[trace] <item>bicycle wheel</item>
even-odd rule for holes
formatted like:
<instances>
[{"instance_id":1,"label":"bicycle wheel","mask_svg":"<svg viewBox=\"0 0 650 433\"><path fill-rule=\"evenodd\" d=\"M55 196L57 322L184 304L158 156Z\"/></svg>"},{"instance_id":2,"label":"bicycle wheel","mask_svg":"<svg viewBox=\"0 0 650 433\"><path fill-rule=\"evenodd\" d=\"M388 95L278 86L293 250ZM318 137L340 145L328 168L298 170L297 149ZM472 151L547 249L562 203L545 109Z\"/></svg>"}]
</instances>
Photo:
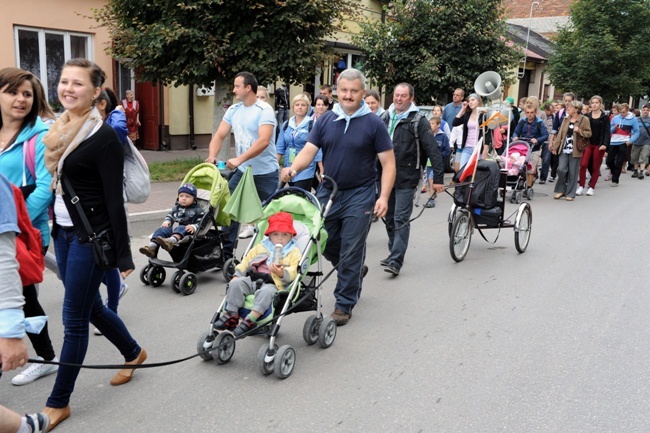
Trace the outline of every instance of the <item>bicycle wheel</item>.
<instances>
[{"instance_id":1,"label":"bicycle wheel","mask_svg":"<svg viewBox=\"0 0 650 433\"><path fill-rule=\"evenodd\" d=\"M530 234L532 226L532 211L530 205L527 203L522 203L519 207L516 217L514 230L515 232L515 247L519 253L524 253L528 245L530 238Z\"/></svg>"},{"instance_id":2,"label":"bicycle wheel","mask_svg":"<svg viewBox=\"0 0 650 433\"><path fill-rule=\"evenodd\" d=\"M460 209L455 212L452 227L449 246L452 258L457 262L462 261L465 257L469 248L473 229L471 215L466 209Z\"/></svg>"}]
</instances>

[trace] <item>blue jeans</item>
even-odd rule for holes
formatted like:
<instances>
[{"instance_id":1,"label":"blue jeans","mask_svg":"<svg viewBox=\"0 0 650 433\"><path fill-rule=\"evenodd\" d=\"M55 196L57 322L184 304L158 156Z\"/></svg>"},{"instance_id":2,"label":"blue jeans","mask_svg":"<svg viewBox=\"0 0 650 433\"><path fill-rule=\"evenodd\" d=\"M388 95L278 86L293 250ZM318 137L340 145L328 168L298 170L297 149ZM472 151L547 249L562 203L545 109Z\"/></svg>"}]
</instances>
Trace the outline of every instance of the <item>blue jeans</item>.
<instances>
[{"instance_id":1,"label":"blue jeans","mask_svg":"<svg viewBox=\"0 0 650 433\"><path fill-rule=\"evenodd\" d=\"M116 313L118 308L119 300L119 295L122 282L119 270L115 269L108 271L106 271L102 281L106 286L107 290L107 297L106 306L111 310Z\"/></svg>"},{"instance_id":2,"label":"blue jeans","mask_svg":"<svg viewBox=\"0 0 650 433\"><path fill-rule=\"evenodd\" d=\"M551 158L552 154L548 147L548 141L542 144L542 150L541 154L542 158L542 164L540 176L540 180L545 181L547 180L549 172L551 165Z\"/></svg>"},{"instance_id":3,"label":"blue jeans","mask_svg":"<svg viewBox=\"0 0 650 433\"><path fill-rule=\"evenodd\" d=\"M82 364L88 347L89 322L99 329L108 340L120 351L126 362L135 360L141 351L140 347L132 337L119 317L112 311L103 305L99 292L99 286L105 273L95 266L91 244L79 242L74 230L66 230L59 227L54 243L58 266L65 290L63 309L64 341L59 360L64 363ZM62 408L68 405L80 368L60 365L54 386L46 405L53 408ZM71 272L67 273L69 267Z\"/></svg>"},{"instance_id":4,"label":"blue jeans","mask_svg":"<svg viewBox=\"0 0 650 433\"><path fill-rule=\"evenodd\" d=\"M410 219L412 212L415 189L411 188L401 189L394 188L391 192L388 203L388 210L385 218L386 222L386 230L389 238L388 247L390 252L388 258L390 265L399 269L403 266L404 258L408 245L410 233Z\"/></svg>"},{"instance_id":5,"label":"blue jeans","mask_svg":"<svg viewBox=\"0 0 650 433\"><path fill-rule=\"evenodd\" d=\"M253 177L259 199L263 202L269 197L278 189L279 177L279 173L276 171L271 173L260 175L254 175ZM229 233L223 244L223 251L225 259L233 257L235 248L237 243L237 239L239 228L239 222L232 221L230 227L224 230L229 232ZM229 181L229 189L231 194L233 193L243 176L243 172L237 169Z\"/></svg>"},{"instance_id":6,"label":"blue jeans","mask_svg":"<svg viewBox=\"0 0 650 433\"><path fill-rule=\"evenodd\" d=\"M171 226L167 227L160 227L155 231L151 237L152 240L158 237L168 238L175 234L180 235L181 239L187 235L188 231L186 230L184 225L180 225L176 227Z\"/></svg>"},{"instance_id":7,"label":"blue jeans","mask_svg":"<svg viewBox=\"0 0 650 433\"><path fill-rule=\"evenodd\" d=\"M331 208L325 220L324 225L328 234L328 238L324 254L325 258L335 266L340 265L337 270L337 282L334 292L336 300L335 307L349 314L358 301L362 287L362 270L365 259L366 247L366 241L373 213L376 196L374 182L373 185L340 191ZM317 196L321 204L325 206L331 193L330 189L321 184L317 192Z\"/></svg>"}]
</instances>

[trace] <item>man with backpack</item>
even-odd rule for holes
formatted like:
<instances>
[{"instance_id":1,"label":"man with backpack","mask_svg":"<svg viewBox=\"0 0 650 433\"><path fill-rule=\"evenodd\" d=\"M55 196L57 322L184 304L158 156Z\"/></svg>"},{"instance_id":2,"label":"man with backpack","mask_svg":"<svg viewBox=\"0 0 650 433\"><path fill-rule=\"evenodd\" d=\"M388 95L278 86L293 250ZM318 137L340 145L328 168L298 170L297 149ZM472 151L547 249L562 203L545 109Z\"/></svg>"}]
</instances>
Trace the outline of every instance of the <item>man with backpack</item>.
<instances>
[{"instance_id":1,"label":"man with backpack","mask_svg":"<svg viewBox=\"0 0 650 433\"><path fill-rule=\"evenodd\" d=\"M408 245L410 230L410 219L413 207L413 201L428 157L434 174L433 189L437 192L444 192L444 166L439 148L429 122L414 103L414 87L407 83L400 83L394 88L393 103L380 117L385 123L393 143L396 165L396 176L393 188L390 194L385 221L389 242L389 256L380 262L387 272L395 276L399 275Z\"/></svg>"},{"instance_id":2,"label":"man with backpack","mask_svg":"<svg viewBox=\"0 0 650 433\"><path fill-rule=\"evenodd\" d=\"M524 116L517 125L513 134L512 141L523 140L529 143L531 155L528 162L526 169L527 188L531 188L535 179L538 165L541 157L541 147L548 139L548 133L545 123L536 115L537 109L533 103L527 103L524 109Z\"/></svg>"}]
</instances>

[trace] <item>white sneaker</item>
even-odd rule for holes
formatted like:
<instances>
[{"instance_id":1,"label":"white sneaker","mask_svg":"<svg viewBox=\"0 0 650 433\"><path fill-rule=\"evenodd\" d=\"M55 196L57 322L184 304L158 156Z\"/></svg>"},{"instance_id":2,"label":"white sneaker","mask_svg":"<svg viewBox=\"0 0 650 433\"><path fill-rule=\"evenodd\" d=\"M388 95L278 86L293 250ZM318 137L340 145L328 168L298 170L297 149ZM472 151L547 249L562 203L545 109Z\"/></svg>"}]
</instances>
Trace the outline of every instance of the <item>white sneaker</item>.
<instances>
[{"instance_id":1,"label":"white sneaker","mask_svg":"<svg viewBox=\"0 0 650 433\"><path fill-rule=\"evenodd\" d=\"M93 333L98 336L102 336L103 334L98 328L94 328Z\"/></svg>"},{"instance_id":2,"label":"white sneaker","mask_svg":"<svg viewBox=\"0 0 650 433\"><path fill-rule=\"evenodd\" d=\"M19 374L12 378L12 384L17 386L24 385L31 383L40 378L54 373L58 371L58 365L47 364L33 363ZM58 362L58 358L56 356L53 360L54 362ZM39 360L44 360L40 356L35 358Z\"/></svg>"},{"instance_id":3,"label":"white sneaker","mask_svg":"<svg viewBox=\"0 0 650 433\"><path fill-rule=\"evenodd\" d=\"M581 186L578 186L577 191L576 189L576 194L577 196L581 196L583 194L584 190L585 189Z\"/></svg>"},{"instance_id":4,"label":"white sneaker","mask_svg":"<svg viewBox=\"0 0 650 433\"><path fill-rule=\"evenodd\" d=\"M119 298L117 299L120 299L127 293L128 289L128 284L123 280L121 280L121 284L119 294Z\"/></svg>"},{"instance_id":5,"label":"white sneaker","mask_svg":"<svg viewBox=\"0 0 650 433\"><path fill-rule=\"evenodd\" d=\"M594 189L590 187L589 187L586 193L586 196L593 196L594 194Z\"/></svg>"},{"instance_id":6,"label":"white sneaker","mask_svg":"<svg viewBox=\"0 0 650 433\"><path fill-rule=\"evenodd\" d=\"M249 225L239 234L239 238L242 239L249 238L253 236L254 234L254 227L253 225Z\"/></svg>"}]
</instances>

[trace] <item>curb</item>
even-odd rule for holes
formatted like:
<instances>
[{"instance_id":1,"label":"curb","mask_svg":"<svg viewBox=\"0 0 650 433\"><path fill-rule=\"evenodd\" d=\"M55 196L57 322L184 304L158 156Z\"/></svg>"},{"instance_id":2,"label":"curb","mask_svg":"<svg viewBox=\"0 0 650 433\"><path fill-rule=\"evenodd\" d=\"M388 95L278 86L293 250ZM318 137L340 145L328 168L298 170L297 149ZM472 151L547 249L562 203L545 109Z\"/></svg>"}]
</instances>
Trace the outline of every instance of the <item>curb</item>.
<instances>
[{"instance_id":1,"label":"curb","mask_svg":"<svg viewBox=\"0 0 650 433\"><path fill-rule=\"evenodd\" d=\"M129 214L129 222L137 222L155 220L162 220L169 212L169 210L159 210L155 211L138 212Z\"/></svg>"}]
</instances>

